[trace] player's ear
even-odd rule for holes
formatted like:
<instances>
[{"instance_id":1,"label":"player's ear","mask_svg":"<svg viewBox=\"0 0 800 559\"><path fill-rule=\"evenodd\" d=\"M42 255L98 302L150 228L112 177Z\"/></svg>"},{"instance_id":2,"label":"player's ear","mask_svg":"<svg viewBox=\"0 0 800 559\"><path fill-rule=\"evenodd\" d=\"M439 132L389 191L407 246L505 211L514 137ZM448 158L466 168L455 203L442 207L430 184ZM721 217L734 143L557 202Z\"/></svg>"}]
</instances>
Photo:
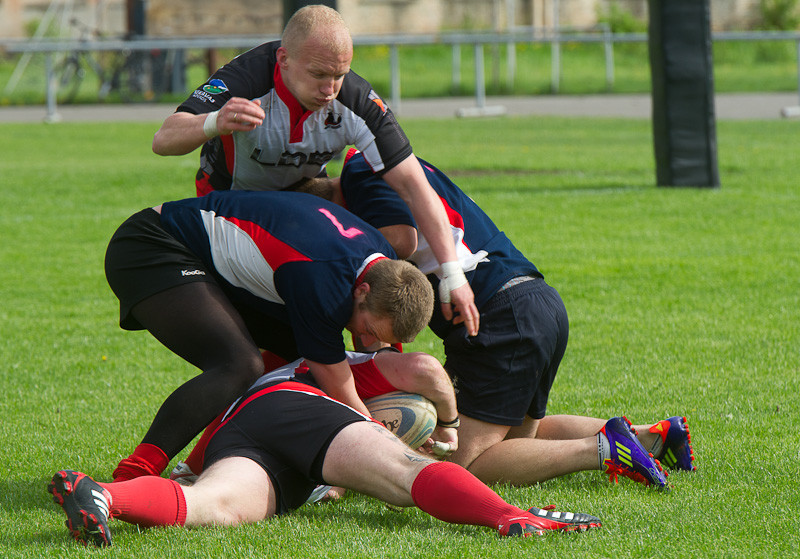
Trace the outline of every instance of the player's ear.
<instances>
[{"instance_id":1,"label":"player's ear","mask_svg":"<svg viewBox=\"0 0 800 559\"><path fill-rule=\"evenodd\" d=\"M354 299L359 303L364 301L366 297L370 290L370 286L367 282L362 282L355 288L354 293Z\"/></svg>"},{"instance_id":2,"label":"player's ear","mask_svg":"<svg viewBox=\"0 0 800 559\"><path fill-rule=\"evenodd\" d=\"M288 53L285 47L282 46L277 49L276 54L277 61L280 67L283 68L286 66L286 62L288 57Z\"/></svg>"}]
</instances>

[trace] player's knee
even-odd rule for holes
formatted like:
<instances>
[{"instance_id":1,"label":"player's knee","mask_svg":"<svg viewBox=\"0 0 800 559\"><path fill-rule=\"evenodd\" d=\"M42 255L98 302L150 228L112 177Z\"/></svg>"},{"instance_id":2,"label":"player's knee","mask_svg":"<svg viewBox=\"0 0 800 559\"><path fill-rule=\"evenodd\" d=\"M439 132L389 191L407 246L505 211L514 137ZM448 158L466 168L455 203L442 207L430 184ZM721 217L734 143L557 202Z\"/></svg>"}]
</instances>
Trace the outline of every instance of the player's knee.
<instances>
[{"instance_id":1,"label":"player's knee","mask_svg":"<svg viewBox=\"0 0 800 559\"><path fill-rule=\"evenodd\" d=\"M247 354L245 361L242 365L243 376L247 378L248 385L250 384L265 373L265 365L263 357L260 352L255 352Z\"/></svg>"},{"instance_id":2,"label":"player's knee","mask_svg":"<svg viewBox=\"0 0 800 559\"><path fill-rule=\"evenodd\" d=\"M237 395L243 392L256 380L264 374L264 363L260 353L256 351L252 352L243 352L235 354L223 360L217 366L207 369L205 373L216 376L219 375L225 379L225 386L227 390Z\"/></svg>"},{"instance_id":3,"label":"player's knee","mask_svg":"<svg viewBox=\"0 0 800 559\"><path fill-rule=\"evenodd\" d=\"M437 358L429 354L422 352L414 352L402 356L407 360L405 368L420 380L430 380L435 378L443 372L443 367Z\"/></svg>"},{"instance_id":4,"label":"player's knee","mask_svg":"<svg viewBox=\"0 0 800 559\"><path fill-rule=\"evenodd\" d=\"M230 526L228 527L257 522L264 519L264 515L255 515L250 507L243 507L241 500L224 494L216 494L214 497L206 502L204 520L203 525L218 526Z\"/></svg>"},{"instance_id":5,"label":"player's knee","mask_svg":"<svg viewBox=\"0 0 800 559\"><path fill-rule=\"evenodd\" d=\"M254 515L252 509L248 507L243 507L241 502L237 499L228 498L220 498L217 503L217 507L215 515L218 517L218 523L223 525L230 526L253 523L263 520L263 515Z\"/></svg>"}]
</instances>

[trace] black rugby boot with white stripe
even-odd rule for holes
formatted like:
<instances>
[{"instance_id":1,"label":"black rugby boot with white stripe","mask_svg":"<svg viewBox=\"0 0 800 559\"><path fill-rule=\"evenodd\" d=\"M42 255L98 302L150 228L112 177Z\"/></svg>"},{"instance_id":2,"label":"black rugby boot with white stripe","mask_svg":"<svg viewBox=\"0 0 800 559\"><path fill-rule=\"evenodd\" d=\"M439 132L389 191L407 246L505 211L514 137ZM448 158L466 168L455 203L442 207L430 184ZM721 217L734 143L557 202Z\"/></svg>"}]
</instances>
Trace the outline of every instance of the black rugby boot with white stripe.
<instances>
[{"instance_id":1,"label":"black rugby boot with white stripe","mask_svg":"<svg viewBox=\"0 0 800 559\"><path fill-rule=\"evenodd\" d=\"M48 491L56 504L60 505L67 517L66 526L74 539L86 545L90 542L96 546L103 547L112 545L112 539L108 524L112 499L110 493L86 474L70 470L63 470L56 473L48 485Z\"/></svg>"},{"instance_id":2,"label":"black rugby boot with white stripe","mask_svg":"<svg viewBox=\"0 0 800 559\"><path fill-rule=\"evenodd\" d=\"M553 505L542 508L532 507L523 515L510 516L502 519L498 528L498 533L503 536L527 537L537 535L541 536L548 532L582 532L603 526L597 517L584 513L561 512L553 510Z\"/></svg>"},{"instance_id":3,"label":"black rugby boot with white stripe","mask_svg":"<svg viewBox=\"0 0 800 559\"><path fill-rule=\"evenodd\" d=\"M585 531L594 528L598 528L602 526L600 519L587 513L576 513L555 511L553 504L542 508L532 507L527 511L552 529L568 532L575 531Z\"/></svg>"}]
</instances>

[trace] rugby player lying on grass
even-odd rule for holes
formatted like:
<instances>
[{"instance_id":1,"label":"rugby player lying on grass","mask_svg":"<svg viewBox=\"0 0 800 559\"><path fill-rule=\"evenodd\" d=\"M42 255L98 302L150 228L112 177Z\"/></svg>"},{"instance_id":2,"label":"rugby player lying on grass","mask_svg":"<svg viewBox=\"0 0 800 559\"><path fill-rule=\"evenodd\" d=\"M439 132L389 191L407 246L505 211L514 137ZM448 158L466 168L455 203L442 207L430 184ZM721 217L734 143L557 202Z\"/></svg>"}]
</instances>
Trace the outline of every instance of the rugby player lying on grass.
<instances>
[{"instance_id":1,"label":"rugby player lying on grass","mask_svg":"<svg viewBox=\"0 0 800 559\"><path fill-rule=\"evenodd\" d=\"M173 480L151 475L114 483L99 483L83 473L65 469L55 474L47 490L67 515L66 525L75 540L100 546L112 545L108 521L113 518L145 527L172 525L195 526L230 526L258 521L293 510L303 504L318 485L339 486L369 495L396 506L414 506L445 522L491 527L503 536L541 535L546 531L582 531L602 525L596 517L580 513L561 513L534 507L526 511L508 503L463 468L450 462L439 462L413 451L381 425L320 391L310 371L300 360L261 377L227 412L205 447L204 470L193 485L186 488ZM363 368L383 371L366 382L379 390L416 389L438 399L438 413L455 413L452 389L436 359L420 354L383 354L348 357L361 361ZM418 357L430 373L426 378L409 376L402 364ZM437 436L456 444L457 438L453 428L440 428Z\"/></svg>"}]
</instances>

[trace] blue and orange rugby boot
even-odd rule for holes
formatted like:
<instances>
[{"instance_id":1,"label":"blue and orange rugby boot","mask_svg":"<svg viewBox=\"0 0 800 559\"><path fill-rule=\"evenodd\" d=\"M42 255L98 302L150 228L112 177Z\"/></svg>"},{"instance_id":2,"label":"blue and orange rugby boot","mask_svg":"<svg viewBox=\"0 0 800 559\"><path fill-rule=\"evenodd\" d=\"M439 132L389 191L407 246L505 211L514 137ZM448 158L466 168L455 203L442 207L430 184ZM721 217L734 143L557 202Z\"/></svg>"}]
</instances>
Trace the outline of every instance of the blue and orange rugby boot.
<instances>
[{"instance_id":1,"label":"blue and orange rugby boot","mask_svg":"<svg viewBox=\"0 0 800 559\"><path fill-rule=\"evenodd\" d=\"M678 470L693 471L697 469L694 463L695 458L686 417L673 416L657 423L649 428L649 432L660 436L653 448L653 453L659 461L671 469Z\"/></svg>"},{"instance_id":2,"label":"blue and orange rugby boot","mask_svg":"<svg viewBox=\"0 0 800 559\"><path fill-rule=\"evenodd\" d=\"M644 448L638 439L635 431L630 422L625 416L610 418L600 431L608 440L610 456L604 460L603 465L610 481L617 482L618 474L648 486L652 486L660 490L668 491L667 475L658 460Z\"/></svg>"}]
</instances>

